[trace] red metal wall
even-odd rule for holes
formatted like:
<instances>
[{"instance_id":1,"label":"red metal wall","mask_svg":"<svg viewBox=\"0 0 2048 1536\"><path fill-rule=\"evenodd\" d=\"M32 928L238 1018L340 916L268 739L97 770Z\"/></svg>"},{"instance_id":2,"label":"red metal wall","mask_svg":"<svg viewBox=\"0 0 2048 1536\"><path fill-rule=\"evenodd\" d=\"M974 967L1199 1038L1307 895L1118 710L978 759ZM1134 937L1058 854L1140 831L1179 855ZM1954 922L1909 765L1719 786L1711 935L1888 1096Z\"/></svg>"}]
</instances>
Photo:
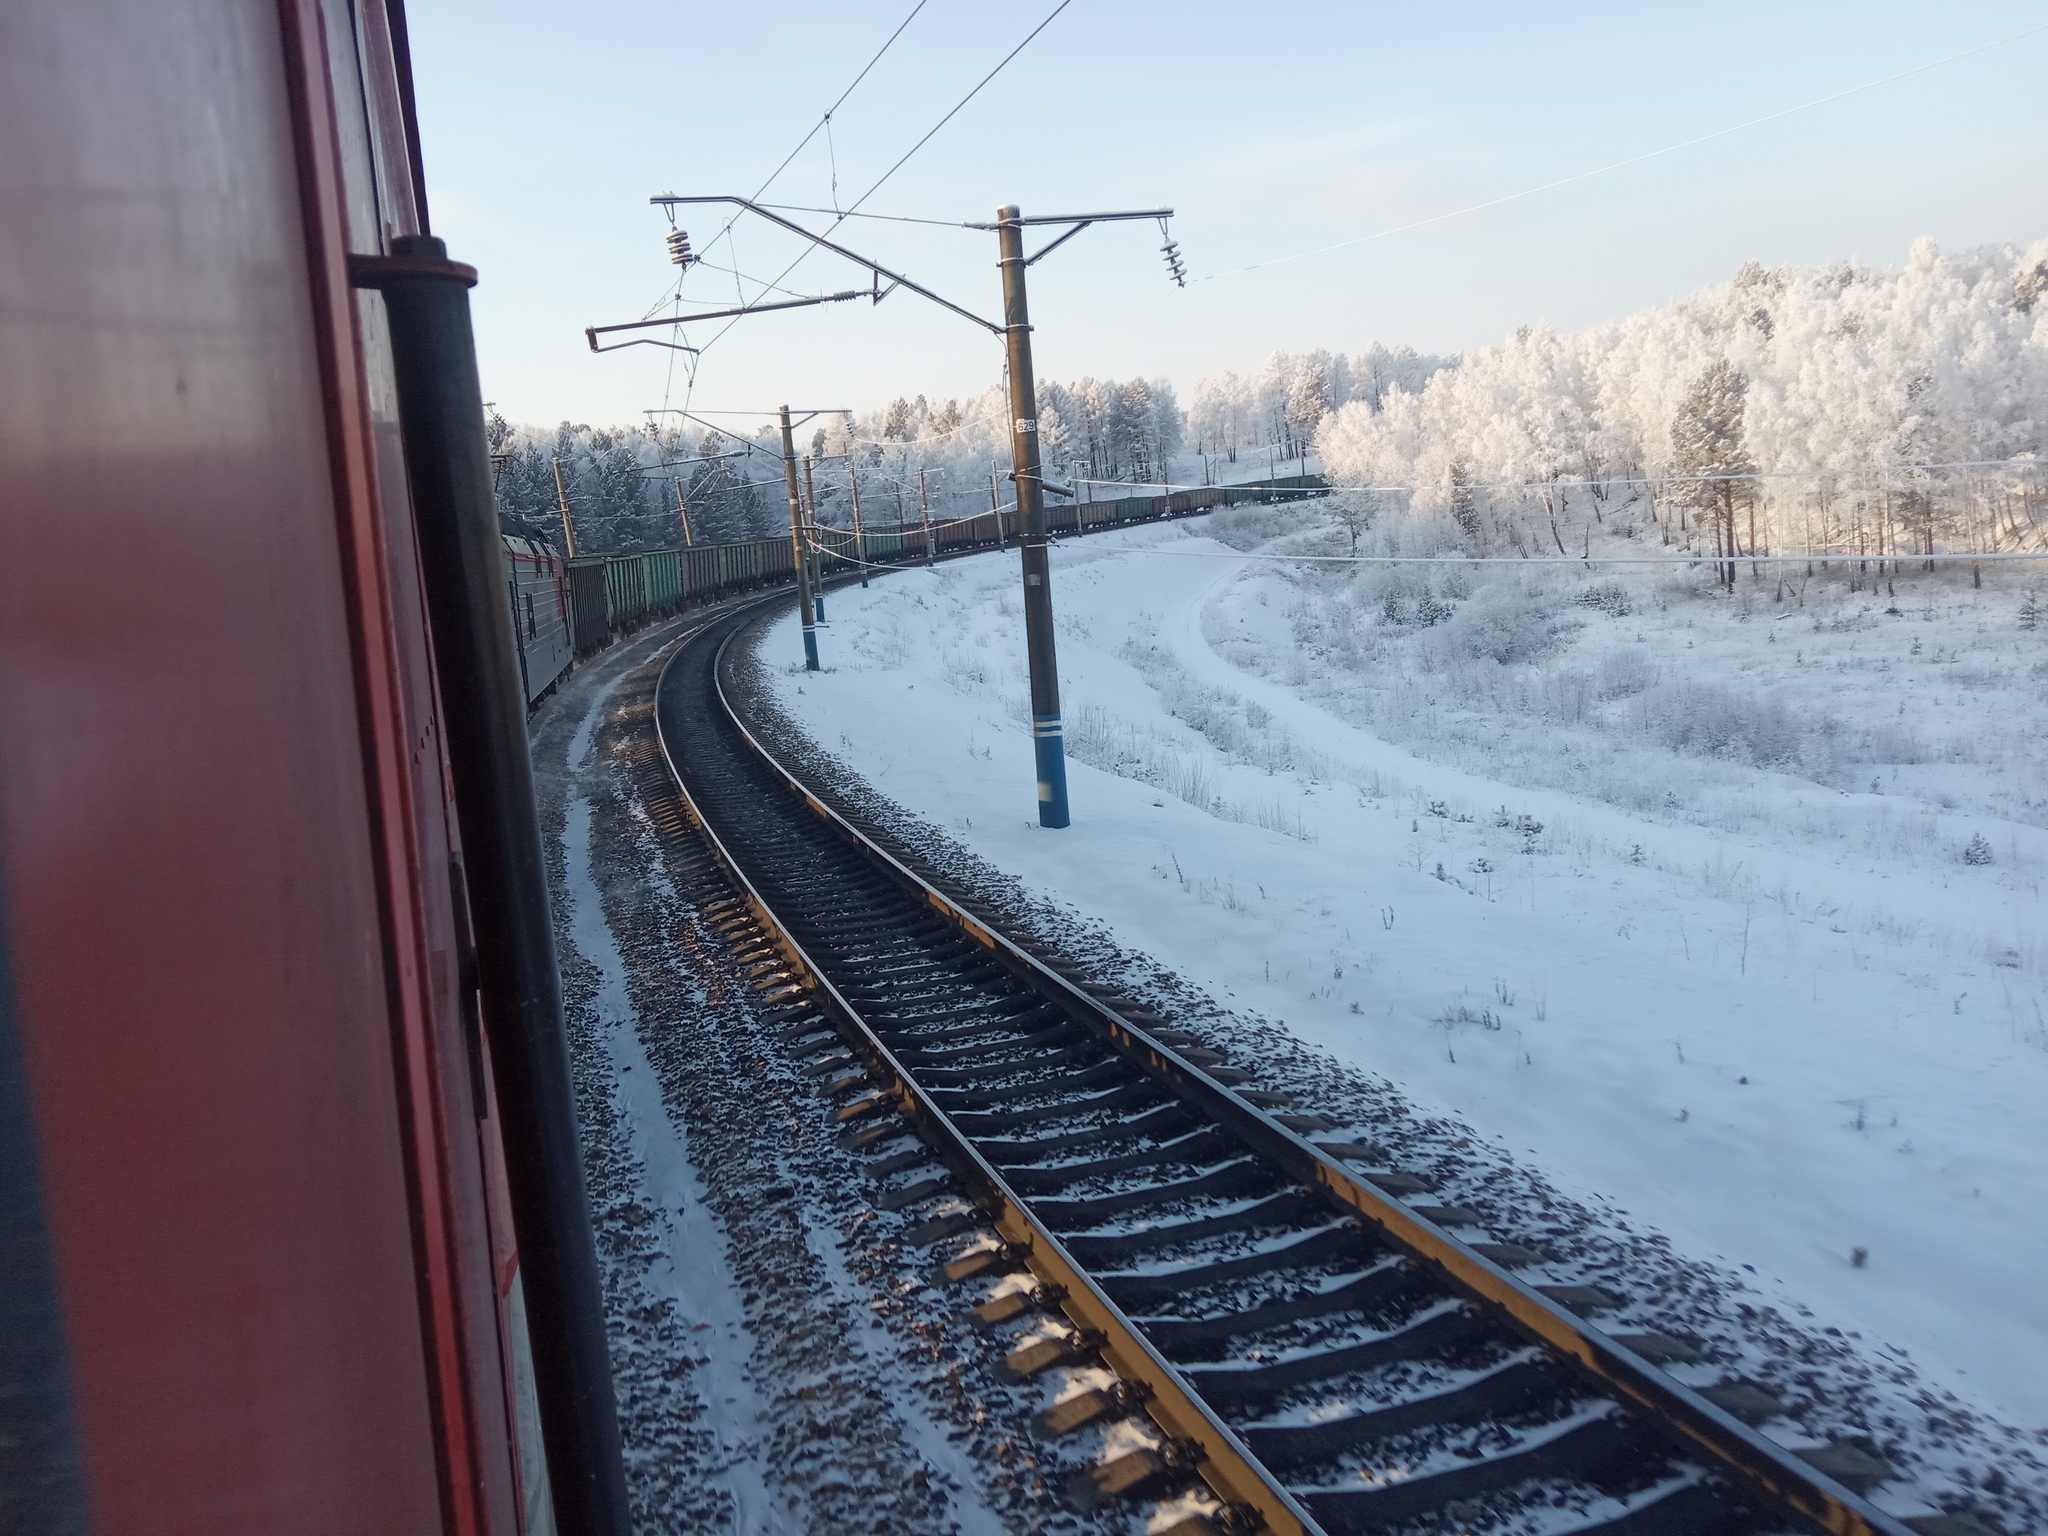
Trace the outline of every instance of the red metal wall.
<instances>
[{"instance_id":1,"label":"red metal wall","mask_svg":"<svg viewBox=\"0 0 2048 1536\"><path fill-rule=\"evenodd\" d=\"M0 884L93 1527L109 1533L393 1533L516 1528L483 1168L494 1142L472 1093L455 979L444 779L376 301L348 291L341 256L417 226L381 10L328 0L28 0L0 8L0 815Z\"/></svg>"}]
</instances>

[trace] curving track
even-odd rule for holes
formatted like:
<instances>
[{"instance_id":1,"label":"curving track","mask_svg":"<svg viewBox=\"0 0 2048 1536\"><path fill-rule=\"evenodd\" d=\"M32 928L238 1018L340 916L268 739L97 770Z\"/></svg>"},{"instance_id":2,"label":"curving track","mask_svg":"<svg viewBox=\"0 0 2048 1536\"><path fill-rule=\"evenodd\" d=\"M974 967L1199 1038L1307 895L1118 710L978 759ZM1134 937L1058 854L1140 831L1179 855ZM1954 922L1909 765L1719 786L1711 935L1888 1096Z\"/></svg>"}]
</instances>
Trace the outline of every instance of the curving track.
<instances>
[{"instance_id":1,"label":"curving track","mask_svg":"<svg viewBox=\"0 0 2048 1536\"><path fill-rule=\"evenodd\" d=\"M1368 1144L1315 1139L1332 1128L1253 1086L1253 1076L1049 953L1016 945L826 806L768 754L736 715L726 683L734 637L759 616L757 604L686 637L661 677L656 717L670 768L736 889L726 922L778 996L785 1035L805 1050L888 1208L930 1212L911 1239L932 1245L984 1325L1013 1340L1006 1369L1028 1377L1058 1366L1102 1366L1039 1419L1046 1436L1093 1435L1100 1454L1069 1483L1071 1502L1158 1501L1153 1531L1667 1533L1809 1530L1909 1533L1857 1495L1886 1470L1851 1444L1793 1455L1748 1428L1737 1415L1769 1410L1736 1394L1717 1405L1663 1374L1652 1361L1689 1356L1688 1342L1654 1335L1609 1337L1585 1320L1604 1300L1588 1288L1531 1289L1510 1271L1541 1256L1511 1243L1460 1242L1455 1233L1474 1213L1392 1200L1419 1187Z\"/></svg>"}]
</instances>

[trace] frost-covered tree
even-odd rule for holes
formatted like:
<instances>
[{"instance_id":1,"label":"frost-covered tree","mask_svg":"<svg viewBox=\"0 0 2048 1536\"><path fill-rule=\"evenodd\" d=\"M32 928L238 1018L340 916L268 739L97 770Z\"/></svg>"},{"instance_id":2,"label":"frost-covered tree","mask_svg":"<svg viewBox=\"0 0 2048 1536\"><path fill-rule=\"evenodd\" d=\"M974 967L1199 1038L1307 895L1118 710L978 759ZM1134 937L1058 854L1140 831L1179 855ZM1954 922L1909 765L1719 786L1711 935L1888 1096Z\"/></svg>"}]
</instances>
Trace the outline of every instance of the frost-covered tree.
<instances>
[{"instance_id":1,"label":"frost-covered tree","mask_svg":"<svg viewBox=\"0 0 2048 1536\"><path fill-rule=\"evenodd\" d=\"M1671 427L1673 487L1672 501L1697 508L1713 520L1716 557L1737 555L1735 507L1738 496L1748 497L1748 478L1753 470L1744 447L1743 420L1748 381L1744 374L1723 357L1702 370L1683 399ZM1733 587L1735 569L1731 559L1719 564L1724 586Z\"/></svg>"},{"instance_id":2,"label":"frost-covered tree","mask_svg":"<svg viewBox=\"0 0 2048 1536\"><path fill-rule=\"evenodd\" d=\"M1324 418L1331 410L1330 387L1326 369L1311 362L1296 371L1285 407L1290 436L1295 443L1310 443Z\"/></svg>"},{"instance_id":3,"label":"frost-covered tree","mask_svg":"<svg viewBox=\"0 0 2048 1536\"><path fill-rule=\"evenodd\" d=\"M1724 579L1735 554L1794 551L1892 559L1926 553L1939 543L1994 550L2048 545L2048 480L2037 466L2048 442L2048 242L1946 254L1922 240L1896 270L1841 263L1797 269L1747 265L1728 283L1577 335L1526 327L1501 345L1431 369L1376 344L1352 359L1350 401L1335 408L1318 429L1317 447L1334 479L1394 488L1381 520L1448 518L1468 546L1581 553L1595 533L1633 538L1645 531L1719 557ZM1739 476L1715 486L1711 507L1698 487L1703 466ZM1277 359L1266 378L1290 373Z\"/></svg>"}]
</instances>

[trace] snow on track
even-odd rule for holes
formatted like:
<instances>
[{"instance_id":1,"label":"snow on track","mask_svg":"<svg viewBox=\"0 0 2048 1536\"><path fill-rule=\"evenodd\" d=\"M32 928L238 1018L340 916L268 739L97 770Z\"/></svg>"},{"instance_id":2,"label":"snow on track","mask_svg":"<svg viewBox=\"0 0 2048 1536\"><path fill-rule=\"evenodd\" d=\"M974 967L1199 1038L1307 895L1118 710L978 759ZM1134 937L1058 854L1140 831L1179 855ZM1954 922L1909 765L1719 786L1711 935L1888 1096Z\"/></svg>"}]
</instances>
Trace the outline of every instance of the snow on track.
<instances>
[{"instance_id":1,"label":"snow on track","mask_svg":"<svg viewBox=\"0 0 2048 1536\"><path fill-rule=\"evenodd\" d=\"M640 791L651 743L652 655L680 629L668 627L620 646L574 676L539 721L534 746L543 822L557 893L557 934L635 1521L649 1530L719 1530L773 1536L827 1529L960 1536L1074 1528L1071 1518L1015 1491L1021 1411L959 1386L961 1337L948 1303L924 1297L911 1256L896 1257L897 1218L876 1219L850 1161L833 1147L829 1109L761 1018L732 956L705 927L672 877Z\"/></svg>"}]
</instances>

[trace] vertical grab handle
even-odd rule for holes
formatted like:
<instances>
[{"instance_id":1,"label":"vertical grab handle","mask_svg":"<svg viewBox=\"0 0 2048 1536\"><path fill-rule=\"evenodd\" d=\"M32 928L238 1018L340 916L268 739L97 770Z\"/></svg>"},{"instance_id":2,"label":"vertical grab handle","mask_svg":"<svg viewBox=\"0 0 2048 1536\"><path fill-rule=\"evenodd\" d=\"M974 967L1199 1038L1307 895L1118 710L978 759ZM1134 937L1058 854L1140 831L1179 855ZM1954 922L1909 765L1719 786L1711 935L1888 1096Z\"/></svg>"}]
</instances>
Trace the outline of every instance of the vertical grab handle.
<instances>
[{"instance_id":1,"label":"vertical grab handle","mask_svg":"<svg viewBox=\"0 0 2048 1536\"><path fill-rule=\"evenodd\" d=\"M595 1250L576 1124L549 899L495 505L467 293L475 270L447 260L444 242L424 235L398 237L390 257L350 257L351 283L382 291L389 318L402 432L467 878L477 967L507 1166L554 1514L562 1536L630 1536L630 1521Z\"/></svg>"}]
</instances>

